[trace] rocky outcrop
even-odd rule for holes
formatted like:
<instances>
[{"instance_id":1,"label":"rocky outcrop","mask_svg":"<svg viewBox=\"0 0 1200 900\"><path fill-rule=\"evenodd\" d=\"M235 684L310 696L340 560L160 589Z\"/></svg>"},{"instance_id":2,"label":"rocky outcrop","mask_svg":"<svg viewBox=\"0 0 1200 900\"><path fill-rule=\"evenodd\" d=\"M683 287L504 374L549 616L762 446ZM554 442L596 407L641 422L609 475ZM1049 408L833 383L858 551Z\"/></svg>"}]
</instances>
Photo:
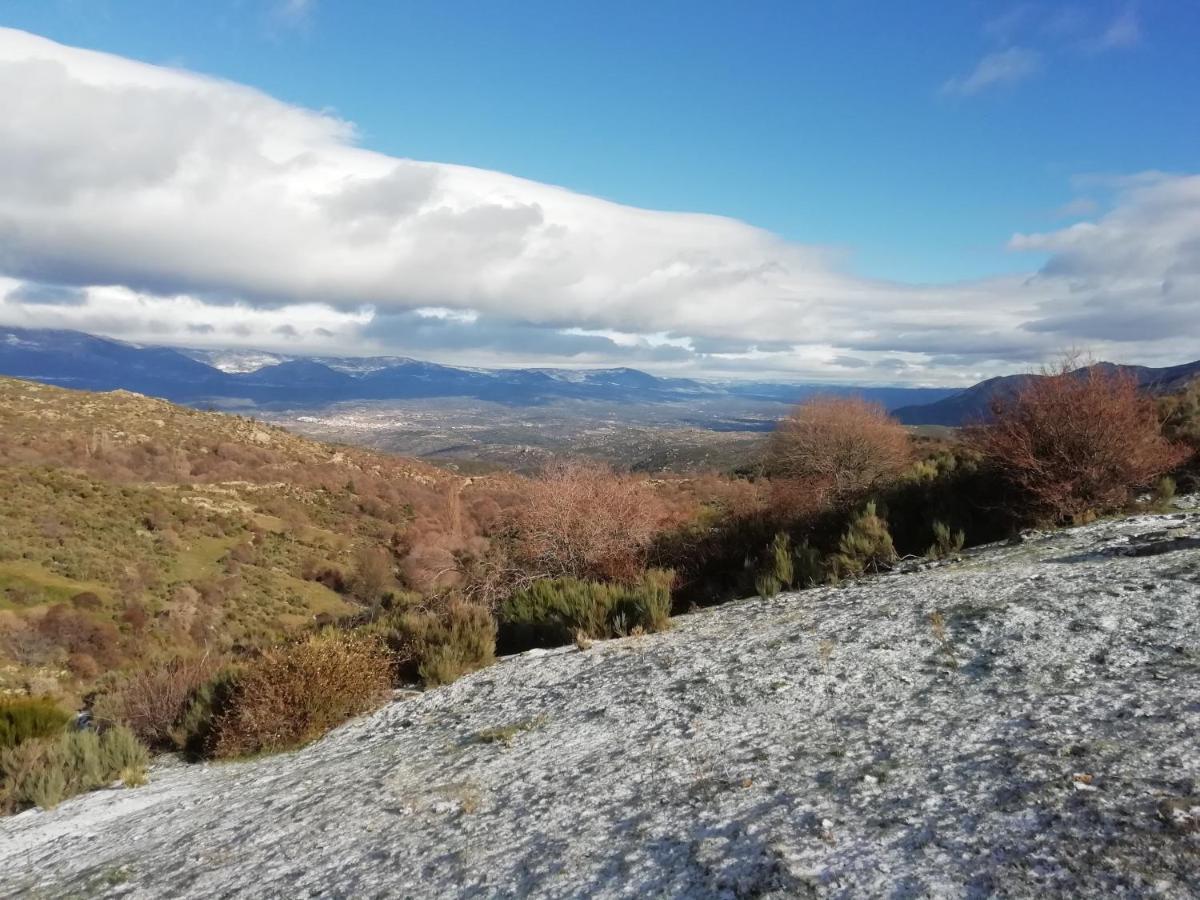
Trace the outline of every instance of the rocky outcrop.
<instances>
[{"instance_id":1,"label":"rocky outcrop","mask_svg":"<svg viewBox=\"0 0 1200 900\"><path fill-rule=\"evenodd\" d=\"M970 552L951 565L717 608L681 618L670 633L510 658L453 685L398 701L299 753L239 764L158 767L148 787L82 796L49 813L29 812L0 824L1 889L11 896L318 896L778 897L1194 896L1200 868L1200 514L1184 511L1097 524Z\"/></svg>"}]
</instances>

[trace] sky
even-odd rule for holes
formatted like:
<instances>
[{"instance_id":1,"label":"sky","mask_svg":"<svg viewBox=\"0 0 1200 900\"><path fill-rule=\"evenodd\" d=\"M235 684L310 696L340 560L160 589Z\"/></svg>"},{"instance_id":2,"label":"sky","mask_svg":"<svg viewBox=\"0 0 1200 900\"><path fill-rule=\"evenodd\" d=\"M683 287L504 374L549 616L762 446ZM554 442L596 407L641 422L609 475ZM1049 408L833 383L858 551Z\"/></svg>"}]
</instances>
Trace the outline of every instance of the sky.
<instances>
[{"instance_id":1,"label":"sky","mask_svg":"<svg viewBox=\"0 0 1200 900\"><path fill-rule=\"evenodd\" d=\"M465 365L630 365L664 374L885 384L960 384L1031 367L1069 348L1119 362L1165 365L1200 358L1200 3L1184 0L1125 2L768 2L367 2L314 0L0 0L0 325L78 328L138 342L346 355L394 353Z\"/></svg>"}]
</instances>

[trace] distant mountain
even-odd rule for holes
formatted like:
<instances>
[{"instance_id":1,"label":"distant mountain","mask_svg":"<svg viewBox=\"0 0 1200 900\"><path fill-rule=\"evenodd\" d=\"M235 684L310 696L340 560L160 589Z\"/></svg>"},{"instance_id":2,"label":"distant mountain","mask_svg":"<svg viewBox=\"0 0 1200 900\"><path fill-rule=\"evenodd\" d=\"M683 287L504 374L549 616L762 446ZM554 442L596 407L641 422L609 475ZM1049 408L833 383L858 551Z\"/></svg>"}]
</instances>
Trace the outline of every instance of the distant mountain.
<instances>
[{"instance_id":1,"label":"distant mountain","mask_svg":"<svg viewBox=\"0 0 1200 900\"><path fill-rule=\"evenodd\" d=\"M218 390L224 385L226 375L174 349L155 347L145 348L73 331L0 328L0 374L72 387L99 390L123 389L164 397L193 396Z\"/></svg>"},{"instance_id":2,"label":"distant mountain","mask_svg":"<svg viewBox=\"0 0 1200 900\"><path fill-rule=\"evenodd\" d=\"M899 407L892 413L902 422L909 425L931 425L960 426L989 418L992 401L1011 397L1032 380L1043 376L1028 374L1019 374L988 379L950 396L932 403ZM1172 367L1158 368L1119 365L1103 362L1095 365L1100 369L1131 372L1143 387L1156 393L1168 393L1182 388L1200 375L1200 360ZM1077 371L1087 372L1086 368Z\"/></svg>"},{"instance_id":3,"label":"distant mountain","mask_svg":"<svg viewBox=\"0 0 1200 900\"><path fill-rule=\"evenodd\" d=\"M0 374L79 389L103 391L124 389L183 403L230 408L247 405L282 408L313 407L340 401L461 397L524 406L568 399L638 403L728 400L736 405L754 403L792 404L815 394L858 394L890 408L940 400L955 392L947 389L856 387L769 383L712 383L683 378L662 378L631 368L585 369L487 369L459 368L402 357L304 357L258 351L215 351L146 347L77 332L0 327Z\"/></svg>"},{"instance_id":4,"label":"distant mountain","mask_svg":"<svg viewBox=\"0 0 1200 900\"><path fill-rule=\"evenodd\" d=\"M954 395L959 390L954 388L917 388L751 382L733 382L722 385L730 395L748 400L795 404L816 395L858 396L881 405L887 410L894 410L900 407L932 403Z\"/></svg>"}]
</instances>

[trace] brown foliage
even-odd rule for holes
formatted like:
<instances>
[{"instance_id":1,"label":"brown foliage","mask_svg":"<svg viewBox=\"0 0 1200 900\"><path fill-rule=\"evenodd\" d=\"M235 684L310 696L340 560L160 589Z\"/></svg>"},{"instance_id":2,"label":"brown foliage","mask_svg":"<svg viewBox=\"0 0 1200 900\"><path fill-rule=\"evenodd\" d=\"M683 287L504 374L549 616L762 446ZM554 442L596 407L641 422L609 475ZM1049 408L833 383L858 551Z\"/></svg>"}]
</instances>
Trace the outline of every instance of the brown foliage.
<instances>
[{"instance_id":1,"label":"brown foliage","mask_svg":"<svg viewBox=\"0 0 1200 900\"><path fill-rule=\"evenodd\" d=\"M768 446L767 467L772 476L815 495L813 505L819 505L824 493L832 502L843 503L863 494L881 482L900 473L911 461L911 449L907 431L879 405L857 398L817 397L800 404L779 423Z\"/></svg>"},{"instance_id":2,"label":"brown foliage","mask_svg":"<svg viewBox=\"0 0 1200 900\"><path fill-rule=\"evenodd\" d=\"M195 691L211 678L220 667L218 661L207 656L185 658L180 657L133 674L114 691L106 694L96 700L93 709L98 719L127 725L142 742L154 749L177 749L172 732L185 711Z\"/></svg>"},{"instance_id":3,"label":"brown foliage","mask_svg":"<svg viewBox=\"0 0 1200 900\"><path fill-rule=\"evenodd\" d=\"M515 515L517 554L537 574L580 578L631 579L645 569L648 550L665 516L656 497L644 480L620 474L596 463L570 462L555 465L530 484L524 503Z\"/></svg>"},{"instance_id":4,"label":"brown foliage","mask_svg":"<svg viewBox=\"0 0 1200 900\"><path fill-rule=\"evenodd\" d=\"M1064 369L1031 380L1010 400L999 400L992 406L993 421L970 429L969 440L1019 494L1019 501L1030 505L1036 517L1056 521L1068 521L1091 513L1116 509L1128 503L1134 491L1143 488L1187 458L1188 451L1163 437L1154 401L1140 391L1132 374L1099 366L1071 372Z\"/></svg>"},{"instance_id":5,"label":"brown foliage","mask_svg":"<svg viewBox=\"0 0 1200 900\"><path fill-rule=\"evenodd\" d=\"M369 604L379 602L385 593L395 586L393 561L390 554L384 548L375 546L365 546L356 554L352 584L355 595L362 601Z\"/></svg>"},{"instance_id":6,"label":"brown foliage","mask_svg":"<svg viewBox=\"0 0 1200 900\"><path fill-rule=\"evenodd\" d=\"M57 604L49 608L38 623L38 630L42 635L69 654L87 654L105 668L114 667L120 660L119 646L120 640L118 631L111 622L95 620L87 614L73 609L64 604Z\"/></svg>"},{"instance_id":7,"label":"brown foliage","mask_svg":"<svg viewBox=\"0 0 1200 900\"><path fill-rule=\"evenodd\" d=\"M301 643L267 651L239 674L227 707L216 719L212 755L225 758L291 749L307 744L346 720L374 708L386 698L391 684L391 660L378 640L330 633L312 637Z\"/></svg>"},{"instance_id":8,"label":"brown foliage","mask_svg":"<svg viewBox=\"0 0 1200 900\"><path fill-rule=\"evenodd\" d=\"M96 594L90 591L85 591L74 595L71 599L72 606L77 610L96 611L102 609L103 605L102 599Z\"/></svg>"}]
</instances>

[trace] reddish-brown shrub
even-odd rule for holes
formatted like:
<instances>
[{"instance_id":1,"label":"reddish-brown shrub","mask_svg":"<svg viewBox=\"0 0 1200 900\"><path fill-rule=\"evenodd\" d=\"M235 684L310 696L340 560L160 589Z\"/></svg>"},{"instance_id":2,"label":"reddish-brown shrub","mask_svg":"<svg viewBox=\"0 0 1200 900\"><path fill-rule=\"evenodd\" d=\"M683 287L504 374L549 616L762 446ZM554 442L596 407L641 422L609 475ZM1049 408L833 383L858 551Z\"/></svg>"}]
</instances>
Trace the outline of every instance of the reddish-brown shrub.
<instances>
[{"instance_id":1,"label":"reddish-brown shrub","mask_svg":"<svg viewBox=\"0 0 1200 900\"><path fill-rule=\"evenodd\" d=\"M312 637L301 643L267 651L238 675L227 704L215 721L211 752L215 757L226 758L291 749L307 744L349 718L374 708L387 697L391 684L391 659L379 640L330 632Z\"/></svg>"},{"instance_id":2,"label":"reddish-brown shrub","mask_svg":"<svg viewBox=\"0 0 1200 900\"><path fill-rule=\"evenodd\" d=\"M149 614L144 604L135 600L127 601L121 615L121 621L129 625L135 633L139 633L143 631L149 619Z\"/></svg>"},{"instance_id":3,"label":"reddish-brown shrub","mask_svg":"<svg viewBox=\"0 0 1200 900\"><path fill-rule=\"evenodd\" d=\"M75 595L70 599L73 607L78 610L97 611L103 607L103 601L95 592L85 591Z\"/></svg>"},{"instance_id":4,"label":"reddish-brown shrub","mask_svg":"<svg viewBox=\"0 0 1200 900\"><path fill-rule=\"evenodd\" d=\"M1164 438L1154 401L1140 390L1131 373L1098 366L1072 372L1064 369L1029 380L1011 399L994 402L991 422L969 429L969 439L1018 494L1014 501L1023 503L1036 518L1061 522L1127 505L1134 491L1143 488L1187 458L1190 452Z\"/></svg>"},{"instance_id":5,"label":"reddish-brown shrub","mask_svg":"<svg viewBox=\"0 0 1200 900\"><path fill-rule=\"evenodd\" d=\"M657 499L644 480L620 474L596 463L570 462L555 465L530 484L524 502L515 514L517 555L538 575L609 579L633 579L645 569L647 553L664 517Z\"/></svg>"},{"instance_id":6,"label":"reddish-brown shrub","mask_svg":"<svg viewBox=\"0 0 1200 900\"><path fill-rule=\"evenodd\" d=\"M48 609L38 623L39 632L67 654L84 653L89 655L104 668L115 667L120 660L119 648L120 637L116 627L111 622L95 620L85 613L73 609L64 604L56 604Z\"/></svg>"},{"instance_id":7,"label":"reddish-brown shrub","mask_svg":"<svg viewBox=\"0 0 1200 900\"><path fill-rule=\"evenodd\" d=\"M68 656L67 666L71 673L78 678L85 681L89 681L97 677L100 673L100 666L91 655L86 653L73 653Z\"/></svg>"},{"instance_id":8,"label":"reddish-brown shrub","mask_svg":"<svg viewBox=\"0 0 1200 900\"><path fill-rule=\"evenodd\" d=\"M93 705L93 713L101 721L126 724L142 742L153 749L179 749L174 739L174 729L185 711L194 693L220 669L220 661L206 655L188 658L180 657L131 674L117 689L100 696Z\"/></svg>"},{"instance_id":9,"label":"reddish-brown shrub","mask_svg":"<svg viewBox=\"0 0 1200 900\"><path fill-rule=\"evenodd\" d=\"M823 491L833 503L846 503L868 491L882 481L898 474L912 461L908 434L902 425L888 415L882 406L858 398L816 397L801 404L779 422L768 446L767 469L773 478L803 486L806 492L817 495L815 502L819 505Z\"/></svg>"}]
</instances>

